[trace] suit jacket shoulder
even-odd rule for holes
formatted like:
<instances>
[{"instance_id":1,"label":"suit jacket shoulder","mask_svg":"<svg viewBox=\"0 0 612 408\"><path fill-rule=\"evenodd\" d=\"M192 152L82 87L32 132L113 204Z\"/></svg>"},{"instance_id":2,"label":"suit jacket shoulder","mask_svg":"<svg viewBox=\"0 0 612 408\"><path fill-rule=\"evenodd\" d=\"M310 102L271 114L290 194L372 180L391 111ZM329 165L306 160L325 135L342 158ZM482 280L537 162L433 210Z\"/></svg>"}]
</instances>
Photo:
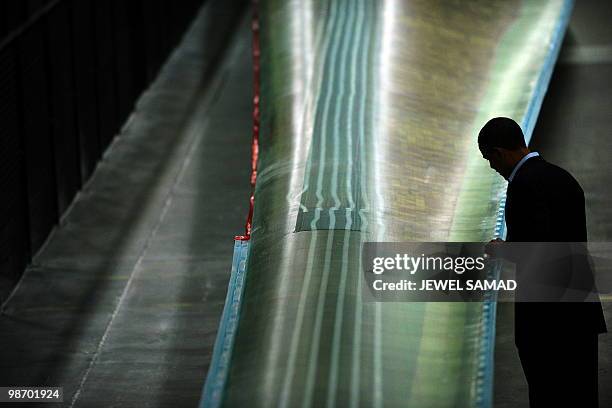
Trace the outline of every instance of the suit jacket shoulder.
<instances>
[{"instance_id":1,"label":"suit jacket shoulder","mask_svg":"<svg viewBox=\"0 0 612 408\"><path fill-rule=\"evenodd\" d=\"M531 189L540 192L544 192L550 196L555 198L570 195L584 195L582 188L576 179L566 170L556 165L545 160L540 156L536 156L526 161L517 173L515 177L509 186Z\"/></svg>"},{"instance_id":2,"label":"suit jacket shoulder","mask_svg":"<svg viewBox=\"0 0 612 408\"><path fill-rule=\"evenodd\" d=\"M508 187L505 213L508 232L507 241L559 242L583 242L587 240L584 192L575 178L568 172L560 167L548 162L541 157L537 156L526 161L517 173L515 177Z\"/></svg>"}]
</instances>

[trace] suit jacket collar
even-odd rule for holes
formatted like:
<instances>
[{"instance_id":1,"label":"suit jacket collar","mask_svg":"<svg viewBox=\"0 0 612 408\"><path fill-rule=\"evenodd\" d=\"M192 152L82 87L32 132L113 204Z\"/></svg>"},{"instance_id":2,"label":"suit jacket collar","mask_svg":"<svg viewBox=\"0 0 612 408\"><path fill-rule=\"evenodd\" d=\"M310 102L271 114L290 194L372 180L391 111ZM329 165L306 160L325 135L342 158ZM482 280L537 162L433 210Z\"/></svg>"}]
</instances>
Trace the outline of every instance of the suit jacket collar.
<instances>
[{"instance_id":1,"label":"suit jacket collar","mask_svg":"<svg viewBox=\"0 0 612 408\"><path fill-rule=\"evenodd\" d=\"M525 158L521 159L523 163L519 162L515 167L509 178L509 184L511 184L526 166L532 162L543 160L542 156L538 153L536 152L532 152L529 154L533 153L537 153L537 155L531 156L526 159Z\"/></svg>"}]
</instances>

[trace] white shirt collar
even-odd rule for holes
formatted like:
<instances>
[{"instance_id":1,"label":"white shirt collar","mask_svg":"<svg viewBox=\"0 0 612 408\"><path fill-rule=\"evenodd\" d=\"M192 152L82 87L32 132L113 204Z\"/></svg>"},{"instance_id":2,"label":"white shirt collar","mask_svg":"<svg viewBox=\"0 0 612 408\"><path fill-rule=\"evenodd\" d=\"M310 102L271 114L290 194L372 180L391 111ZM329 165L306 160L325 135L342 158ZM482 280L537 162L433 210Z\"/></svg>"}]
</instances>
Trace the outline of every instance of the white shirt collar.
<instances>
[{"instance_id":1,"label":"white shirt collar","mask_svg":"<svg viewBox=\"0 0 612 408\"><path fill-rule=\"evenodd\" d=\"M530 152L521 159L514 168L508 179L508 182L512 182L512 181L520 167L529 159L533 157L539 156L539 152Z\"/></svg>"}]
</instances>

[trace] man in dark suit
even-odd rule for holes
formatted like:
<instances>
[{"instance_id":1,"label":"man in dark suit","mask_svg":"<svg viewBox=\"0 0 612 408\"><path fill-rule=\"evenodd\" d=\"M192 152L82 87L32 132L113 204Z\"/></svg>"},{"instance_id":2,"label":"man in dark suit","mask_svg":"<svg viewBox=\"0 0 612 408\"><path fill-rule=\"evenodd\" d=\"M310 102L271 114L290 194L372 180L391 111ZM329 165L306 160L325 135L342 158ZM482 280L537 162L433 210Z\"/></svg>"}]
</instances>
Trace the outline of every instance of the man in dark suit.
<instances>
[{"instance_id":1,"label":"man in dark suit","mask_svg":"<svg viewBox=\"0 0 612 408\"><path fill-rule=\"evenodd\" d=\"M550 302L516 301L515 306L515 341L529 388L530 407L569 406L598 407L597 345L598 335L607 331L601 306L597 298L595 302ZM526 145L521 128L513 119L498 117L487 122L480 132L478 138L479 149L492 168L508 181L505 215L507 228L506 242L529 242L533 243L550 242L587 242L584 192L577 181L565 170L544 160L537 152L531 152ZM521 268L520 259L517 263L517 295L522 286L525 294L529 289L529 285L538 279L550 279L544 284L550 287L568 281L567 268L532 268ZM517 244L504 245L502 240L496 239L487 244L487 251L494 251ZM526 247L537 248L539 244L525 244ZM582 281L592 281L592 276L586 276ZM585 274L589 273L583 268L579 273Z\"/></svg>"}]
</instances>

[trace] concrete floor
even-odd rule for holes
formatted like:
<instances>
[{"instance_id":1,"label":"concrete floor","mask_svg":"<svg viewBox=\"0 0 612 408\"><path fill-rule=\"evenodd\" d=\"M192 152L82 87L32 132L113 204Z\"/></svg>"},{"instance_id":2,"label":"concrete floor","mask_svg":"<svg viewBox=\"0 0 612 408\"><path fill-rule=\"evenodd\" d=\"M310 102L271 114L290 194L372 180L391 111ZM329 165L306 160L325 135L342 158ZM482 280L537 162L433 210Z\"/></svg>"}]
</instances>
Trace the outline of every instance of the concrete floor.
<instances>
[{"instance_id":1,"label":"concrete floor","mask_svg":"<svg viewBox=\"0 0 612 408\"><path fill-rule=\"evenodd\" d=\"M612 31L612 3L593 0L578 0L576 4L567 34L532 139L531 148L539 152L549 161L567 169L576 177L585 191L587 206L588 237L590 241L612 241L612 160L612 139L609 132L612 127ZM498 308L495 361L495 383L494 396L495 408L517 408L528 407L527 387L514 345L513 332L513 304L499 303ZM600 335L599 346L599 364L600 404L602 408L612 407L612 334ZM612 329L612 303L606 301L604 308L608 327Z\"/></svg>"},{"instance_id":2,"label":"concrete floor","mask_svg":"<svg viewBox=\"0 0 612 408\"><path fill-rule=\"evenodd\" d=\"M241 233L248 209L250 159L252 75L249 22L234 2L209 0L152 87L143 94L130 121L106 153L93 176L25 275L0 315L0 383L4 386L64 386L64 406L103 407L149 407L196 406L200 397L225 296L233 249L233 235Z\"/></svg>"}]
</instances>

